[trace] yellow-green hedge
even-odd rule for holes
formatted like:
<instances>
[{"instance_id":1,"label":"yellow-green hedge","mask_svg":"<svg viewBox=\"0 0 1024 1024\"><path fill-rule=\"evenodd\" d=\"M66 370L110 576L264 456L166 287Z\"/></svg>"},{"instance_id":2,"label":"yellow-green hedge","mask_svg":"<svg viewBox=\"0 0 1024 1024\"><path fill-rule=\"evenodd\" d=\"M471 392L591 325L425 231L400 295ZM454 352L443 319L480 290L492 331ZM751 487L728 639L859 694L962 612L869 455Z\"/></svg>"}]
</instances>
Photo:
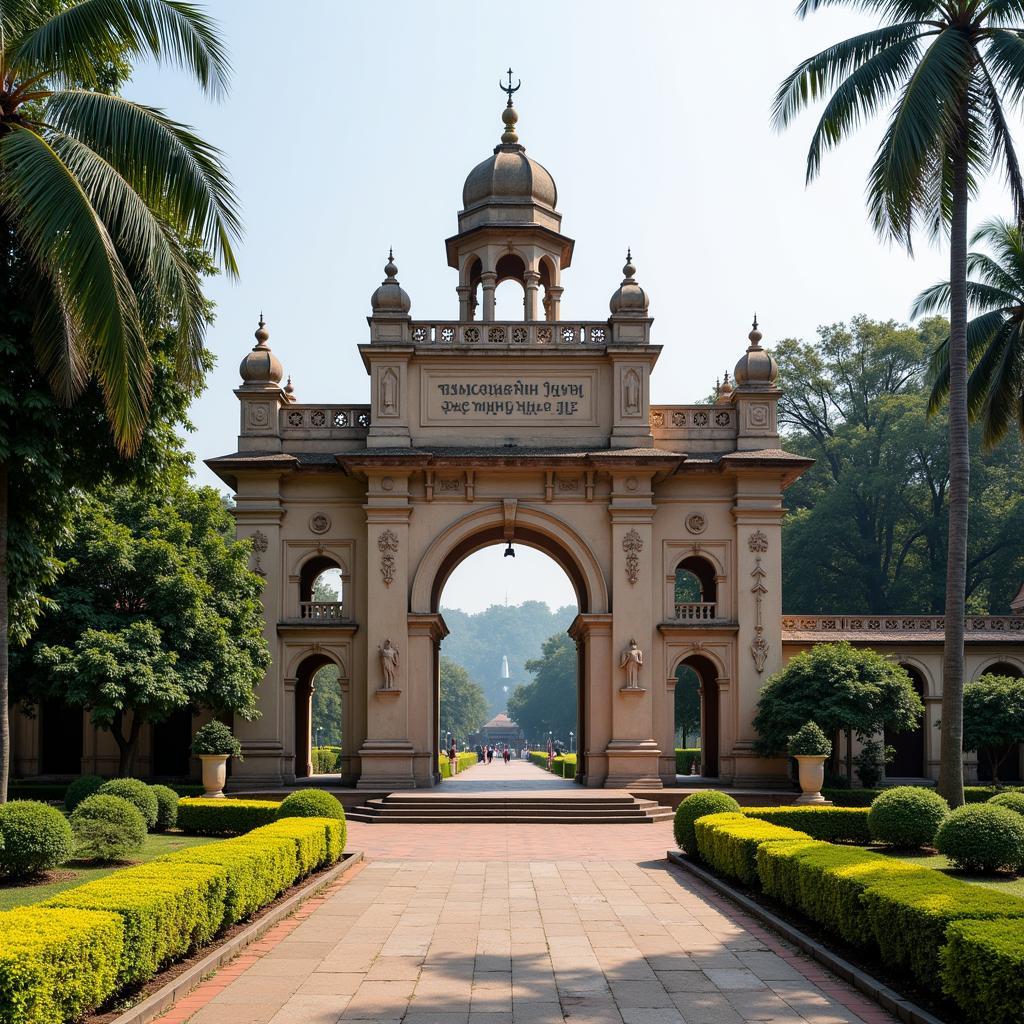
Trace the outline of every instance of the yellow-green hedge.
<instances>
[{"instance_id":1,"label":"yellow-green hedge","mask_svg":"<svg viewBox=\"0 0 1024 1024\"><path fill-rule=\"evenodd\" d=\"M698 818L694 824L698 854L714 870L750 885L757 884L757 849L763 843L782 840L805 840L811 838L796 830L749 818L739 812L723 812Z\"/></svg>"},{"instance_id":2,"label":"yellow-green hedge","mask_svg":"<svg viewBox=\"0 0 1024 1024\"><path fill-rule=\"evenodd\" d=\"M0 1024L55 1024L76 1018L107 1000L120 986L142 983L167 964L208 942L223 928L256 912L303 876L340 858L344 844L343 821L323 818L287 818L259 828L239 838L187 849L67 890L35 907L0 914Z\"/></svg>"},{"instance_id":3,"label":"yellow-green hedge","mask_svg":"<svg viewBox=\"0 0 1024 1024\"><path fill-rule=\"evenodd\" d=\"M280 801L232 799L213 799L199 797L180 799L178 806L177 827L189 834L209 836L223 836L240 835L275 821Z\"/></svg>"},{"instance_id":4,"label":"yellow-green hedge","mask_svg":"<svg viewBox=\"0 0 1024 1024\"><path fill-rule=\"evenodd\" d=\"M82 1014L103 1003L115 992L123 953L124 934L121 919L113 913L68 909L48 909L32 906L0 913L0 1021L4 1024L54 1024L79 1018Z\"/></svg>"},{"instance_id":5,"label":"yellow-green hedge","mask_svg":"<svg viewBox=\"0 0 1024 1024\"><path fill-rule=\"evenodd\" d=\"M474 752L457 752L457 771L461 772L466 769L475 765L478 761L478 755ZM446 753L443 752L439 754L438 760L439 772L442 779L452 778L450 759Z\"/></svg>"},{"instance_id":6,"label":"yellow-green hedge","mask_svg":"<svg viewBox=\"0 0 1024 1024\"><path fill-rule=\"evenodd\" d=\"M1019 1024L1024 1003L1024 929L1017 920L969 920L953 922L946 930L946 943L941 951L941 979L944 992L954 999L964 1015L964 1019L972 1024Z\"/></svg>"},{"instance_id":7,"label":"yellow-green hedge","mask_svg":"<svg viewBox=\"0 0 1024 1024\"><path fill-rule=\"evenodd\" d=\"M871 808L803 805L761 808L745 808L742 813L751 818L768 821L774 824L797 829L816 839L832 842L847 842L866 845L872 841L868 826L868 815Z\"/></svg>"}]
</instances>

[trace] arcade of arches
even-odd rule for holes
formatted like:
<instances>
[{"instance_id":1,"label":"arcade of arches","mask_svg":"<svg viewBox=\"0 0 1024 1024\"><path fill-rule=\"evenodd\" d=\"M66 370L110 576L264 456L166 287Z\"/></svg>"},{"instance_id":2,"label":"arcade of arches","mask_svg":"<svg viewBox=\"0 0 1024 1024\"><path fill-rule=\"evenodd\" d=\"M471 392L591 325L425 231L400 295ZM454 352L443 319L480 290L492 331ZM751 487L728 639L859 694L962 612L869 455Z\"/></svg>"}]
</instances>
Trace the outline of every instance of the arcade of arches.
<instances>
[{"instance_id":1,"label":"arcade of arches","mask_svg":"<svg viewBox=\"0 0 1024 1024\"><path fill-rule=\"evenodd\" d=\"M466 177L455 233L442 243L456 283L451 318L415 319L393 257L370 300L369 339L358 346L368 379L368 402L352 395L318 403L300 403L262 321L240 367L238 448L207 463L234 492L238 536L253 540L252 568L265 578L264 604L272 664L259 691L261 718L234 724L246 754L235 776L251 784L285 784L310 771L310 704L316 673L331 664L337 670L344 741L340 771L346 782L377 791L437 783L439 647L448 629L437 604L445 579L464 557L486 545L511 542L540 548L565 570L577 592L579 613L570 629L579 655L579 782L588 786L649 788L675 784L675 694L681 675L699 690L702 770L732 785L761 785L786 778L786 763L755 756L752 721L760 687L790 656L814 643L842 639L880 649L912 667L928 711L919 733L894 739L898 770L914 777L937 775L942 621L933 616L783 615L781 605L782 492L810 463L782 449L777 427L777 368L755 323L745 342L714 339L739 358L711 404L651 404L649 387L661 351L631 253L611 294L608 315L573 321L562 317L563 274L571 265L575 242L563 232L554 177L520 144L515 108L506 107L500 143ZM21 773L115 770L117 757L106 736L45 709L15 722L15 770ZM1024 670L1024 594L1009 616L972 616L967 623L967 678L998 662ZM182 766L181 743L202 718L185 716L143 739L139 771ZM671 337L666 345L708 344L709 339Z\"/></svg>"}]
</instances>

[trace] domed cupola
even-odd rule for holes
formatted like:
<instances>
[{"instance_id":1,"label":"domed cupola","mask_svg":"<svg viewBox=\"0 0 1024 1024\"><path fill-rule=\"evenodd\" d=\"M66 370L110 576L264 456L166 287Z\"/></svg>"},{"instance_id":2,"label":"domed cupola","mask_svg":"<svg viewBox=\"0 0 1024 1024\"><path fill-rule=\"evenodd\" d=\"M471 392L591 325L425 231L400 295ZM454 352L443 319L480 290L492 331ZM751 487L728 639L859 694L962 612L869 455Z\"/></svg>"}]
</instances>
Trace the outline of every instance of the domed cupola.
<instances>
[{"instance_id":1,"label":"domed cupola","mask_svg":"<svg viewBox=\"0 0 1024 1024\"><path fill-rule=\"evenodd\" d=\"M411 301L409 296L401 287L397 279L397 267L393 259L393 251L389 249L389 254L385 269L386 278L371 296L372 318L377 319L387 317L408 317L411 307Z\"/></svg>"},{"instance_id":2,"label":"domed cupola","mask_svg":"<svg viewBox=\"0 0 1024 1024\"><path fill-rule=\"evenodd\" d=\"M609 308L613 316L633 316L645 318L648 316L649 298L646 292L634 279L636 272L636 268L632 261L631 250L627 249L626 265L623 268L624 277L619 287L613 294L609 303Z\"/></svg>"},{"instance_id":3,"label":"domed cupola","mask_svg":"<svg viewBox=\"0 0 1024 1024\"><path fill-rule=\"evenodd\" d=\"M751 344L735 366L734 380L738 389L757 389L774 387L778 374L777 364L771 354L761 347L762 333L759 331L756 314L748 338Z\"/></svg>"},{"instance_id":4,"label":"domed cupola","mask_svg":"<svg viewBox=\"0 0 1024 1024\"><path fill-rule=\"evenodd\" d=\"M281 362L269 347L268 342L270 335L261 313L258 328L254 335L257 343L241 362L239 372L245 387L255 388L264 387L277 387L283 378L284 372Z\"/></svg>"}]
</instances>

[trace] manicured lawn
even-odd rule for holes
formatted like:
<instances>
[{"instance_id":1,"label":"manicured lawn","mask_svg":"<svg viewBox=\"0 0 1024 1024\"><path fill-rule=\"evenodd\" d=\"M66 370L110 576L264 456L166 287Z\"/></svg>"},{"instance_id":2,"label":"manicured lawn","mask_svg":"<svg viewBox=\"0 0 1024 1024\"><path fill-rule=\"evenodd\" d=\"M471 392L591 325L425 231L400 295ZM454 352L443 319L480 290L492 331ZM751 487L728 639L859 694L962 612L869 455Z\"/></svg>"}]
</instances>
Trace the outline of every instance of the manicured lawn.
<instances>
[{"instance_id":1,"label":"manicured lawn","mask_svg":"<svg viewBox=\"0 0 1024 1024\"><path fill-rule=\"evenodd\" d=\"M58 868L55 873L61 875L70 874L71 877L63 877L58 881L45 881L39 884L0 885L0 910L6 910L43 901L61 891L110 874L128 865L94 867L73 861ZM187 836L179 833L149 834L143 847L133 858L133 863L142 863L184 848L219 841L215 838Z\"/></svg>"},{"instance_id":2,"label":"manicured lawn","mask_svg":"<svg viewBox=\"0 0 1024 1024\"><path fill-rule=\"evenodd\" d=\"M997 889L1008 894L1024 898L1024 877L1015 877L1008 875L971 875L962 873L952 868L946 857L940 854L893 852L877 846L871 846L871 850L911 863L917 864L941 871L963 881Z\"/></svg>"}]
</instances>

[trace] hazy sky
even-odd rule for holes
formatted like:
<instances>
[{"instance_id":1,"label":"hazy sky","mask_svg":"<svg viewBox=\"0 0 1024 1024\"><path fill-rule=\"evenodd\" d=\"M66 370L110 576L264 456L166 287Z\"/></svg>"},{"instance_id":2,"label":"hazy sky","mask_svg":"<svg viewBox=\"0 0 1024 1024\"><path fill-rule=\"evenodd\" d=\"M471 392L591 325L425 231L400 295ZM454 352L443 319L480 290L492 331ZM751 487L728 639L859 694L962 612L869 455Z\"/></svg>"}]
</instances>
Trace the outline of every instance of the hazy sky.
<instances>
[{"instance_id":1,"label":"hazy sky","mask_svg":"<svg viewBox=\"0 0 1024 1024\"><path fill-rule=\"evenodd\" d=\"M800 59L873 24L865 16L827 10L800 22L791 15L795 0L738 0L722 5L683 0L549 0L512 5L448 0L290 0L211 0L236 68L229 98L212 105L172 68L139 67L129 94L186 121L223 149L242 202L247 234L238 247L241 281L209 284L219 315L208 340L219 361L196 407L190 445L200 459L236 449L238 363L250 347L260 309L300 402L368 401L368 384L355 346L366 339L370 294L381 280L388 247L392 245L414 317L457 318L456 273L446 266L443 239L454 233L464 177L498 142L503 101L497 82L510 63L523 86L516 95L520 140L555 177L564 232L577 240L572 267L564 274L563 318L602 319L619 280L627 244L651 299L655 341L665 347L651 382L654 402L697 401L741 355L754 309L767 339L813 337L816 327L859 313L903 320L917 291L945 275L946 251L921 241L914 259L876 240L865 220L864 180L885 121L868 122L853 142L826 156L822 177L805 189L804 159L817 114L809 113L782 137L771 132L768 115L775 87ZM545 558L525 556L501 571L526 581L524 596L551 589L553 606L573 599L566 579ZM474 610L504 587L485 551L472 564L486 567L469 583L468 561L444 601ZM1007 209L1000 181L993 178L972 210L971 224ZM218 481L199 463L200 482Z\"/></svg>"}]
</instances>

